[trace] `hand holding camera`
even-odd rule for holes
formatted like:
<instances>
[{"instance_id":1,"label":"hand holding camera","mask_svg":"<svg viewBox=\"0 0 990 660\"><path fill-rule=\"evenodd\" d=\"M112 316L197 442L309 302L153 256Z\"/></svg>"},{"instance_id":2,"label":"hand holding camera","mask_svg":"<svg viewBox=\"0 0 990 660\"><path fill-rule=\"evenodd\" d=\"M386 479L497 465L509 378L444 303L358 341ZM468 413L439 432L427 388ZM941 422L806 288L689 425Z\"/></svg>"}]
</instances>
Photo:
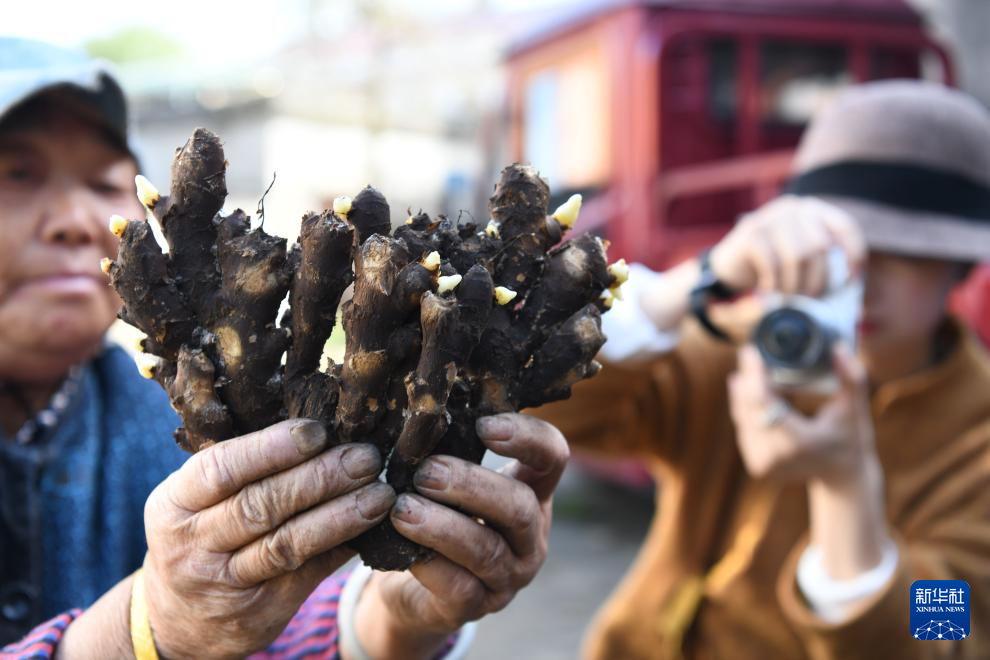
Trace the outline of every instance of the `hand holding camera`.
<instances>
[{"instance_id":1,"label":"hand holding camera","mask_svg":"<svg viewBox=\"0 0 990 660\"><path fill-rule=\"evenodd\" d=\"M869 388L863 367L853 352L856 322L862 302L861 274L866 256L865 244L855 221L836 208L818 199L783 197L748 216L711 252L711 266L717 277L738 291L752 291L763 301L763 315L752 334L752 344L740 349L739 369L729 380L730 403L740 449L748 471L753 475L784 480L841 479L857 466L871 464L863 459L874 451L869 404ZM814 414L805 415L793 409L787 401L810 394L819 399Z\"/></svg>"},{"instance_id":2,"label":"hand holding camera","mask_svg":"<svg viewBox=\"0 0 990 660\"><path fill-rule=\"evenodd\" d=\"M838 247L845 256L850 277L858 277L865 262L866 248L861 232L853 219L836 207L814 198L783 196L745 216L735 227L711 252L711 268L722 283L736 291L773 292L818 297L825 292L829 282L829 252Z\"/></svg>"},{"instance_id":3,"label":"hand holding camera","mask_svg":"<svg viewBox=\"0 0 990 660\"><path fill-rule=\"evenodd\" d=\"M831 371L833 347L840 342L854 347L856 324L862 300L862 285L859 277L865 257L865 245L856 223L838 208L813 198L782 197L748 216L710 253L711 268L720 281L737 291L755 291L761 300L764 314L751 337L769 371L770 385L780 389L827 394L835 391L839 384Z\"/></svg>"},{"instance_id":4,"label":"hand holding camera","mask_svg":"<svg viewBox=\"0 0 990 660\"><path fill-rule=\"evenodd\" d=\"M864 367L841 343L835 350L832 364L838 386L837 391L811 416L806 416L786 405L772 386L758 352L752 345L740 349L739 370L729 377L729 395L732 417L736 427L737 444L748 472L755 477L784 481L806 481L814 479L827 483L839 483L876 464L869 401L869 390ZM774 417L768 419L768 413L776 410Z\"/></svg>"}]
</instances>

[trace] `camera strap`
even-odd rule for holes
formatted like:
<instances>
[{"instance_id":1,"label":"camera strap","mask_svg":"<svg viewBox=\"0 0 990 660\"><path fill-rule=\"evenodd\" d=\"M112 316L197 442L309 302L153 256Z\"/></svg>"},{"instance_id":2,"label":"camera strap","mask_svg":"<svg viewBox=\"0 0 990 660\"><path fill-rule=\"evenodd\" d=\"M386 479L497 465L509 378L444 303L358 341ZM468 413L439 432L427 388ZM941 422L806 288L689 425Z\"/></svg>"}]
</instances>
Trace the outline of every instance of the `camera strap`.
<instances>
[{"instance_id":1,"label":"camera strap","mask_svg":"<svg viewBox=\"0 0 990 660\"><path fill-rule=\"evenodd\" d=\"M691 312L706 331L715 338L728 343L732 343L731 337L715 324L711 319L708 313L708 308L712 301L724 301L731 300L736 296L736 292L720 281L712 270L710 258L711 248L706 248L700 252L698 258L700 274L699 283L691 290L689 299Z\"/></svg>"}]
</instances>

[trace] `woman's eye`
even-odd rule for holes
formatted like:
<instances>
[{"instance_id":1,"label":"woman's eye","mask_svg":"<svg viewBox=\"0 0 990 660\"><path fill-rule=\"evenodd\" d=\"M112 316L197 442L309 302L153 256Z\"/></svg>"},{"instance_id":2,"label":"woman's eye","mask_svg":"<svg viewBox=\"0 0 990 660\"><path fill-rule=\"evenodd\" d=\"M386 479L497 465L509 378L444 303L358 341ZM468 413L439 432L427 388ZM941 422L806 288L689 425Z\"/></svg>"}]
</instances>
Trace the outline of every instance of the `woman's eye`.
<instances>
[{"instance_id":1,"label":"woman's eye","mask_svg":"<svg viewBox=\"0 0 990 660\"><path fill-rule=\"evenodd\" d=\"M126 191L125 187L115 182L98 181L91 184L91 188L96 192L102 195L117 195L122 194Z\"/></svg>"},{"instance_id":2,"label":"woman's eye","mask_svg":"<svg viewBox=\"0 0 990 660\"><path fill-rule=\"evenodd\" d=\"M14 165L12 166L0 169L0 175L4 181L12 183L25 183L33 181L39 178L39 174L32 168Z\"/></svg>"},{"instance_id":3,"label":"woman's eye","mask_svg":"<svg viewBox=\"0 0 990 660\"><path fill-rule=\"evenodd\" d=\"M3 150L0 154L0 185L10 189L22 189L42 183L47 175L47 170L43 161L33 155L19 152L13 153Z\"/></svg>"}]
</instances>

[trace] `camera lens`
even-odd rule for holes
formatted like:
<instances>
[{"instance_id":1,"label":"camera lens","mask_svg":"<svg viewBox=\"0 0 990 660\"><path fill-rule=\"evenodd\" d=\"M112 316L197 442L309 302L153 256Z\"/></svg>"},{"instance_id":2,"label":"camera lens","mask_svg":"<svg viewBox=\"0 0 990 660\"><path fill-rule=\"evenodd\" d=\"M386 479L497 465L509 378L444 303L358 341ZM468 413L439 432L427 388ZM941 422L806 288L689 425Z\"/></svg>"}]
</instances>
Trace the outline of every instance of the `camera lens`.
<instances>
[{"instance_id":1,"label":"camera lens","mask_svg":"<svg viewBox=\"0 0 990 660\"><path fill-rule=\"evenodd\" d=\"M804 313L791 309L783 309L774 314L768 320L767 326L764 334L766 350L782 362L795 363L800 361L801 357L808 349L814 333L813 321Z\"/></svg>"},{"instance_id":2,"label":"camera lens","mask_svg":"<svg viewBox=\"0 0 990 660\"><path fill-rule=\"evenodd\" d=\"M757 328L754 339L762 355L769 365L792 370L814 370L828 365L828 339L827 334L813 317L804 311L791 307L782 307L771 312L762 319Z\"/></svg>"}]
</instances>

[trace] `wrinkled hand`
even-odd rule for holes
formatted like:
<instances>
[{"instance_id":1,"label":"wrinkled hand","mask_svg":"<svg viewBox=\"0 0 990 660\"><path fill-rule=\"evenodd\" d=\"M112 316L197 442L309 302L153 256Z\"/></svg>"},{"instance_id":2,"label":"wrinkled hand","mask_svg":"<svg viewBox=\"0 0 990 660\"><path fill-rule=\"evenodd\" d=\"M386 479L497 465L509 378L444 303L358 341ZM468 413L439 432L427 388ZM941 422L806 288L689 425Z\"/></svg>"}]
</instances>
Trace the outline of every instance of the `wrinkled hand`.
<instances>
[{"instance_id":1,"label":"wrinkled hand","mask_svg":"<svg viewBox=\"0 0 990 660\"><path fill-rule=\"evenodd\" d=\"M193 455L149 496L144 513L149 545L145 568L151 623L157 645L165 658L241 657L266 646L278 636L305 599L321 581L354 554L340 545L375 525L385 517L395 498L391 488L376 481L381 461L372 446L349 444L326 451L327 437L319 423L295 419L216 445Z\"/></svg>"},{"instance_id":2,"label":"wrinkled hand","mask_svg":"<svg viewBox=\"0 0 990 660\"><path fill-rule=\"evenodd\" d=\"M732 417L735 423L737 442L747 471L753 476L785 481L806 481L810 479L841 480L871 462L866 459L874 456L873 427L869 399L869 389L865 370L859 360L841 343L833 352L833 368L839 382L839 389L811 418L789 409L769 425L765 415L772 406L787 406L770 385L764 364L756 348L749 344L739 350L739 371L729 376L729 393Z\"/></svg>"},{"instance_id":3,"label":"wrinkled hand","mask_svg":"<svg viewBox=\"0 0 990 660\"><path fill-rule=\"evenodd\" d=\"M392 513L392 520L399 533L435 551L436 555L403 573L376 574L369 583L356 611L356 627L363 646L375 657L400 657L382 636L398 630L398 637L431 634L441 640L468 622L504 608L519 590L531 582L546 558L553 494L570 454L560 431L546 422L521 414L503 414L479 420L478 431L483 443L495 453L517 459L498 472L448 456L434 456L424 461L414 479L419 494L400 494ZM413 652L401 657L416 657Z\"/></svg>"},{"instance_id":4,"label":"wrinkled hand","mask_svg":"<svg viewBox=\"0 0 990 660\"><path fill-rule=\"evenodd\" d=\"M829 282L828 252L834 247L840 247L846 255L851 275L860 274L866 254L866 246L860 230L853 219L836 207L816 198L783 196L745 216L711 252L712 269L718 278L736 291L747 292L754 289L819 297L825 290Z\"/></svg>"}]
</instances>

